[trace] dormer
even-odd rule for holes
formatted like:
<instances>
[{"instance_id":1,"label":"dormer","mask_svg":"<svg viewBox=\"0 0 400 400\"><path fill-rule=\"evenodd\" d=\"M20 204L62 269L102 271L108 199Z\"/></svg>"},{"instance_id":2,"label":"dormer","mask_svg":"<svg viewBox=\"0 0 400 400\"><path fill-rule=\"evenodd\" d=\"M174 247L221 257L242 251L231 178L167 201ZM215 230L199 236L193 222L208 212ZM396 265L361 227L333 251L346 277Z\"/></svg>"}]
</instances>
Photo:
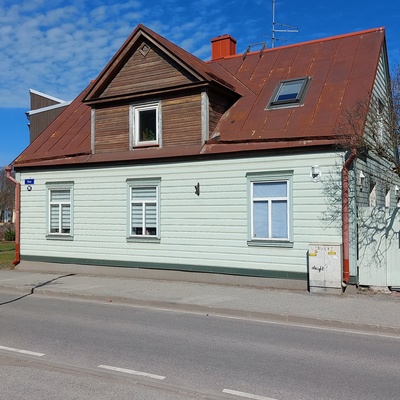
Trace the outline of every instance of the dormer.
<instances>
[{"instance_id":1,"label":"dormer","mask_svg":"<svg viewBox=\"0 0 400 400\"><path fill-rule=\"evenodd\" d=\"M221 79L211 70L207 64L140 24L92 84L83 101L92 108L92 153L103 153L133 151L156 147L161 148L177 146L204 145L223 113L240 97L233 85Z\"/></svg>"}]
</instances>

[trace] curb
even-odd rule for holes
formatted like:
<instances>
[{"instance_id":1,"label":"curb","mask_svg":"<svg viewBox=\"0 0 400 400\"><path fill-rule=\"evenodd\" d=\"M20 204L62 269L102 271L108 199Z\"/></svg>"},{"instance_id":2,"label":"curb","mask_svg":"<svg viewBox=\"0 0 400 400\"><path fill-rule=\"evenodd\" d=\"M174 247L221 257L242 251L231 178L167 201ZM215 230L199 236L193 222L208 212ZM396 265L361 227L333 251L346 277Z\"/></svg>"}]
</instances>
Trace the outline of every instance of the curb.
<instances>
[{"instance_id":1,"label":"curb","mask_svg":"<svg viewBox=\"0 0 400 400\"><path fill-rule=\"evenodd\" d=\"M11 293L17 292L23 294L20 298L12 301L15 301L31 295L35 295L73 299L71 298L87 301L103 302L117 304L121 304L152 309L156 309L201 314L208 316L243 319L281 324L285 324L308 327L337 329L352 332L371 334L378 334L392 336L400 336L400 327L376 324L352 322L314 317L272 313L267 312L224 308L219 307L198 305L189 303L183 303L164 301L136 299L132 298L113 296L83 294L74 292L60 292L39 288L33 288L28 292L24 289L16 287L4 286L0 286L0 291Z\"/></svg>"}]
</instances>

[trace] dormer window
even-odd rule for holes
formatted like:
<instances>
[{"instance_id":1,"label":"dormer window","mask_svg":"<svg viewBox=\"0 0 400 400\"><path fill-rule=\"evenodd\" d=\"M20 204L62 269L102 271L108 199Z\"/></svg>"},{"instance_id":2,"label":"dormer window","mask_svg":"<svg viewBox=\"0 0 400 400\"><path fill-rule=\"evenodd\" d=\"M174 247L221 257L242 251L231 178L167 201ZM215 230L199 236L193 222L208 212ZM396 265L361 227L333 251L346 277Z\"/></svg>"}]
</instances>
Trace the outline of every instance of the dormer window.
<instances>
[{"instance_id":1,"label":"dormer window","mask_svg":"<svg viewBox=\"0 0 400 400\"><path fill-rule=\"evenodd\" d=\"M266 108L266 109L271 109L298 106L302 104L311 78L307 77L295 79L281 81L277 86Z\"/></svg>"},{"instance_id":2,"label":"dormer window","mask_svg":"<svg viewBox=\"0 0 400 400\"><path fill-rule=\"evenodd\" d=\"M161 123L160 102L153 102L139 105L132 105L132 126L133 146L145 146L160 145L161 141Z\"/></svg>"}]
</instances>

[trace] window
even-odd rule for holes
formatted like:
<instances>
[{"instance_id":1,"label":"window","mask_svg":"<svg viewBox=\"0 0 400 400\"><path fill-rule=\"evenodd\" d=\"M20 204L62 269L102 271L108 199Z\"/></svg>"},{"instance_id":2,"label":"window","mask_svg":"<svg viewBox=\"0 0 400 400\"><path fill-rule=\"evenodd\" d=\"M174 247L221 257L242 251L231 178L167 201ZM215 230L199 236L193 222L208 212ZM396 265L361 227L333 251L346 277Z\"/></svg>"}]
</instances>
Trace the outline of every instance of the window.
<instances>
[{"instance_id":1,"label":"window","mask_svg":"<svg viewBox=\"0 0 400 400\"><path fill-rule=\"evenodd\" d=\"M160 145L161 141L161 122L160 103L156 102L140 105L136 105L132 106L132 122L133 142L133 146L139 146Z\"/></svg>"},{"instance_id":2,"label":"window","mask_svg":"<svg viewBox=\"0 0 400 400\"><path fill-rule=\"evenodd\" d=\"M292 241L291 217L292 213L291 208L291 172L284 172L280 173L255 175L248 173L250 223L249 224L249 244L289 245Z\"/></svg>"},{"instance_id":3,"label":"window","mask_svg":"<svg viewBox=\"0 0 400 400\"><path fill-rule=\"evenodd\" d=\"M73 187L73 183L62 183L58 184L47 184L48 192L48 236L59 236L72 237L72 209Z\"/></svg>"},{"instance_id":4,"label":"window","mask_svg":"<svg viewBox=\"0 0 400 400\"><path fill-rule=\"evenodd\" d=\"M391 205L391 192L390 187L386 187L385 202L385 207L390 207Z\"/></svg>"},{"instance_id":5,"label":"window","mask_svg":"<svg viewBox=\"0 0 400 400\"><path fill-rule=\"evenodd\" d=\"M376 185L375 183L371 181L370 184L369 202L369 206L372 207L376 207L377 205L377 200Z\"/></svg>"},{"instance_id":6,"label":"window","mask_svg":"<svg viewBox=\"0 0 400 400\"><path fill-rule=\"evenodd\" d=\"M149 181L135 180L133 181L128 181L129 195L129 228L128 237L133 238L138 238L159 239L159 194L160 180Z\"/></svg>"},{"instance_id":7,"label":"window","mask_svg":"<svg viewBox=\"0 0 400 400\"><path fill-rule=\"evenodd\" d=\"M309 84L311 78L306 77L304 78L281 81L277 86L266 108L267 109L280 108L293 106L297 106L303 104L304 97Z\"/></svg>"}]
</instances>

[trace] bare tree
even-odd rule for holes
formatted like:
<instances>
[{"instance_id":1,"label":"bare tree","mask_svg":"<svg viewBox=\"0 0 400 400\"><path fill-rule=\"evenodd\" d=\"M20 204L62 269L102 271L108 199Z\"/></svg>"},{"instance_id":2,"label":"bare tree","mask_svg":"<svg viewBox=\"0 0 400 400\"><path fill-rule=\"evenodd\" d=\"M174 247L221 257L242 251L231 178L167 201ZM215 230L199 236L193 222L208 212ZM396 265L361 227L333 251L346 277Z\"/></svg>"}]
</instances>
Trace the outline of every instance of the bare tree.
<instances>
[{"instance_id":1,"label":"bare tree","mask_svg":"<svg viewBox=\"0 0 400 400\"><path fill-rule=\"evenodd\" d=\"M9 210L14 211L15 193L15 185L7 179L5 170L0 168L0 214L2 214L5 210Z\"/></svg>"},{"instance_id":2,"label":"bare tree","mask_svg":"<svg viewBox=\"0 0 400 400\"><path fill-rule=\"evenodd\" d=\"M379 97L374 93L367 93L358 101L354 107L345 111L337 125L334 133L338 137L337 142L340 147L346 150L352 150L356 149L361 154L366 152L370 155L375 155L380 159L388 162L390 166L396 174L400 176L399 147L400 143L399 139L400 135L399 123L400 119L400 65L393 70L391 85L391 93L385 98Z\"/></svg>"}]
</instances>

